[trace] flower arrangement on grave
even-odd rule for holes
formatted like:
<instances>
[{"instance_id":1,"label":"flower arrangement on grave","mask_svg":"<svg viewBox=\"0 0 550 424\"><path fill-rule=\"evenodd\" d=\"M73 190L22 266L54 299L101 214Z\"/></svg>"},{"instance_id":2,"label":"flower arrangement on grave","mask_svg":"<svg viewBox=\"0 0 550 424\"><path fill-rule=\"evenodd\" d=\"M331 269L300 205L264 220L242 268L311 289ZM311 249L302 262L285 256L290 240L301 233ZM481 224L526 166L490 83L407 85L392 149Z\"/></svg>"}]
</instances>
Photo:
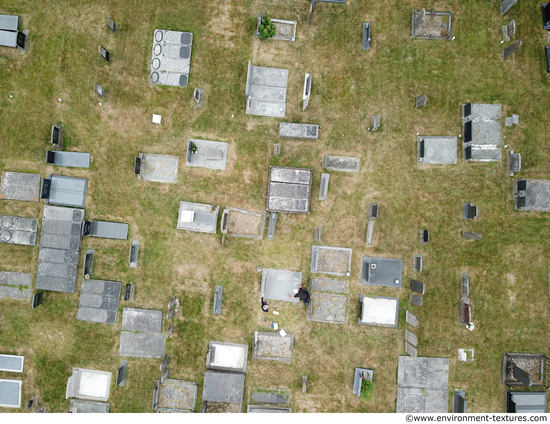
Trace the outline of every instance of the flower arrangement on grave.
<instances>
[{"instance_id":1,"label":"flower arrangement on grave","mask_svg":"<svg viewBox=\"0 0 550 424\"><path fill-rule=\"evenodd\" d=\"M374 389L374 383L371 381L367 379L363 378L361 384L360 398L366 401L370 401L373 399Z\"/></svg>"},{"instance_id":2,"label":"flower arrangement on grave","mask_svg":"<svg viewBox=\"0 0 550 424\"><path fill-rule=\"evenodd\" d=\"M196 144L191 142L191 149L193 154L196 154L198 149Z\"/></svg>"},{"instance_id":3,"label":"flower arrangement on grave","mask_svg":"<svg viewBox=\"0 0 550 424\"><path fill-rule=\"evenodd\" d=\"M276 29L270 18L266 16L262 18L261 23L259 29L259 38L263 40L264 39L268 39L273 37L276 33Z\"/></svg>"}]
</instances>

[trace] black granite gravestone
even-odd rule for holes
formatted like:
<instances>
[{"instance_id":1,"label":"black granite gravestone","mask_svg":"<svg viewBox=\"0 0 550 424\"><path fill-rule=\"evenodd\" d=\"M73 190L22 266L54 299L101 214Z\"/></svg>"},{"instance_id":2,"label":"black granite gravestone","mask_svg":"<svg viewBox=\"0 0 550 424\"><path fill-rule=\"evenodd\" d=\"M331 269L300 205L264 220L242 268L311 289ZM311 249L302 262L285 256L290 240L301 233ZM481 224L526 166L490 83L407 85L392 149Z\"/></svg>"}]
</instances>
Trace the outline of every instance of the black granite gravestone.
<instances>
[{"instance_id":1,"label":"black granite gravestone","mask_svg":"<svg viewBox=\"0 0 550 424\"><path fill-rule=\"evenodd\" d=\"M43 178L42 181L40 193L40 198L43 199L49 199L50 195L51 183L51 179L47 179Z\"/></svg>"},{"instance_id":2,"label":"black granite gravestone","mask_svg":"<svg viewBox=\"0 0 550 424\"><path fill-rule=\"evenodd\" d=\"M518 179L517 182L517 191L525 191L527 188L527 180L523 179Z\"/></svg>"},{"instance_id":3,"label":"black granite gravestone","mask_svg":"<svg viewBox=\"0 0 550 424\"><path fill-rule=\"evenodd\" d=\"M26 402L26 408L27 410L33 407L34 405L34 398L31 398L30 400Z\"/></svg>"},{"instance_id":4,"label":"black granite gravestone","mask_svg":"<svg viewBox=\"0 0 550 424\"><path fill-rule=\"evenodd\" d=\"M134 163L134 173L138 175L140 175L141 171L141 159L138 157L136 157Z\"/></svg>"},{"instance_id":5,"label":"black granite gravestone","mask_svg":"<svg viewBox=\"0 0 550 424\"><path fill-rule=\"evenodd\" d=\"M88 250L85 256L84 264L83 269L83 276L88 279L91 278L92 274L94 251L92 250Z\"/></svg>"},{"instance_id":6,"label":"black granite gravestone","mask_svg":"<svg viewBox=\"0 0 550 424\"><path fill-rule=\"evenodd\" d=\"M411 290L421 295L423 295L425 290L425 286L424 283L418 281L413 279L411 279L410 286Z\"/></svg>"},{"instance_id":7,"label":"black granite gravestone","mask_svg":"<svg viewBox=\"0 0 550 424\"><path fill-rule=\"evenodd\" d=\"M55 158L54 160L55 154L55 152L53 151L47 151L46 162L46 163L53 164L54 164Z\"/></svg>"},{"instance_id":8,"label":"black granite gravestone","mask_svg":"<svg viewBox=\"0 0 550 424\"><path fill-rule=\"evenodd\" d=\"M110 53L102 46L100 46L99 49L99 53L102 58L108 62L110 61Z\"/></svg>"},{"instance_id":9,"label":"black granite gravestone","mask_svg":"<svg viewBox=\"0 0 550 424\"><path fill-rule=\"evenodd\" d=\"M546 45L548 46L545 46L545 53L547 69L547 73L550 73L550 46Z\"/></svg>"},{"instance_id":10,"label":"black granite gravestone","mask_svg":"<svg viewBox=\"0 0 550 424\"><path fill-rule=\"evenodd\" d=\"M513 366L513 377L519 381L525 386L529 387L533 385L533 379L531 375L517 366Z\"/></svg>"},{"instance_id":11,"label":"black granite gravestone","mask_svg":"<svg viewBox=\"0 0 550 424\"><path fill-rule=\"evenodd\" d=\"M116 380L116 385L121 387L125 385L125 381L127 370L127 362L128 361L125 360L121 361L121 365L118 370Z\"/></svg>"},{"instance_id":12,"label":"black granite gravestone","mask_svg":"<svg viewBox=\"0 0 550 424\"><path fill-rule=\"evenodd\" d=\"M124 300L127 301L133 301L134 299L135 288L135 284L130 282L131 283L129 283L125 285L124 294Z\"/></svg>"},{"instance_id":13,"label":"black granite gravestone","mask_svg":"<svg viewBox=\"0 0 550 424\"><path fill-rule=\"evenodd\" d=\"M463 142L466 143L472 141L473 137L472 125L472 121L470 121L465 124L464 125L464 137Z\"/></svg>"},{"instance_id":14,"label":"black granite gravestone","mask_svg":"<svg viewBox=\"0 0 550 424\"><path fill-rule=\"evenodd\" d=\"M517 40L503 51L503 59L505 59L511 55L513 53L520 48L522 43L521 40Z\"/></svg>"},{"instance_id":15,"label":"black granite gravestone","mask_svg":"<svg viewBox=\"0 0 550 424\"><path fill-rule=\"evenodd\" d=\"M108 27L114 32L112 33L116 33L116 24L112 19L111 17L108 17Z\"/></svg>"},{"instance_id":16,"label":"black granite gravestone","mask_svg":"<svg viewBox=\"0 0 550 424\"><path fill-rule=\"evenodd\" d=\"M471 102L465 105L464 104L463 114L463 118L465 118L469 117L472 113L472 104Z\"/></svg>"},{"instance_id":17,"label":"black granite gravestone","mask_svg":"<svg viewBox=\"0 0 550 424\"><path fill-rule=\"evenodd\" d=\"M161 376L161 383L164 383L168 377L170 368L168 366L163 372Z\"/></svg>"},{"instance_id":18,"label":"black granite gravestone","mask_svg":"<svg viewBox=\"0 0 550 424\"><path fill-rule=\"evenodd\" d=\"M419 157L422 158L425 156L425 143L423 139L422 139L419 144Z\"/></svg>"},{"instance_id":19,"label":"black granite gravestone","mask_svg":"<svg viewBox=\"0 0 550 424\"><path fill-rule=\"evenodd\" d=\"M420 230L420 243L424 244L429 242L429 230Z\"/></svg>"},{"instance_id":20,"label":"black granite gravestone","mask_svg":"<svg viewBox=\"0 0 550 424\"><path fill-rule=\"evenodd\" d=\"M371 219L376 219L378 215L378 205L373 203L370 203L369 206L369 213L368 218Z\"/></svg>"},{"instance_id":21,"label":"black granite gravestone","mask_svg":"<svg viewBox=\"0 0 550 424\"><path fill-rule=\"evenodd\" d=\"M469 146L465 148L464 153L464 157L466 160L471 159L472 155L472 148L473 147Z\"/></svg>"},{"instance_id":22,"label":"black granite gravestone","mask_svg":"<svg viewBox=\"0 0 550 424\"><path fill-rule=\"evenodd\" d=\"M520 209L525 208L526 204L526 197L522 196L518 196L516 201L516 205L518 209Z\"/></svg>"},{"instance_id":23,"label":"black granite gravestone","mask_svg":"<svg viewBox=\"0 0 550 424\"><path fill-rule=\"evenodd\" d=\"M366 22L368 23L363 23L363 38L362 49L365 50L369 50L370 48L371 36L371 32L370 23Z\"/></svg>"},{"instance_id":24,"label":"black granite gravestone","mask_svg":"<svg viewBox=\"0 0 550 424\"><path fill-rule=\"evenodd\" d=\"M32 303L32 307L33 309L39 306L43 303L43 292L40 292L33 295Z\"/></svg>"},{"instance_id":25,"label":"black granite gravestone","mask_svg":"<svg viewBox=\"0 0 550 424\"><path fill-rule=\"evenodd\" d=\"M411 295L411 303L414 305L418 306L422 306L422 304L423 302L421 297L416 295Z\"/></svg>"}]
</instances>

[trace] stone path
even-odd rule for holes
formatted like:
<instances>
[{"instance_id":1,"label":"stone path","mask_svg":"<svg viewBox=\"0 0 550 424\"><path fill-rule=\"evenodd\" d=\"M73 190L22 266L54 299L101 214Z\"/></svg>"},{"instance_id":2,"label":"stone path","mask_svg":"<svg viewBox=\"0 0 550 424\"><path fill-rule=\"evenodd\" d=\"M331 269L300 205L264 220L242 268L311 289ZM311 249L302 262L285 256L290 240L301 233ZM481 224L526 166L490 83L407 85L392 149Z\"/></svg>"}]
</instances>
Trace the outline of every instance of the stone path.
<instances>
[{"instance_id":1,"label":"stone path","mask_svg":"<svg viewBox=\"0 0 550 424\"><path fill-rule=\"evenodd\" d=\"M317 321L321 322L339 324L347 322L348 316L348 308L349 300L348 296L335 294L313 292L311 295L310 303L308 307L307 319L313 321Z\"/></svg>"}]
</instances>

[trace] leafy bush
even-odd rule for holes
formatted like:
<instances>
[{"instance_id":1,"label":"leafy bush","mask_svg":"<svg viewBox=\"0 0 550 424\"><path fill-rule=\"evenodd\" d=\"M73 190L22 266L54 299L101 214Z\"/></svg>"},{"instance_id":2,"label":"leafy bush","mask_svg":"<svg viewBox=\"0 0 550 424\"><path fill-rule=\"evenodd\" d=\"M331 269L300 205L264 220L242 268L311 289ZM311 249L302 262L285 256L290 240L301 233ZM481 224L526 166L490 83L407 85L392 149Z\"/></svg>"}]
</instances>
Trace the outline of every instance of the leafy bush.
<instances>
[{"instance_id":1,"label":"leafy bush","mask_svg":"<svg viewBox=\"0 0 550 424\"><path fill-rule=\"evenodd\" d=\"M259 28L259 38L262 39L268 39L273 37L276 33L276 29L270 18L266 16L262 18L260 27Z\"/></svg>"},{"instance_id":2,"label":"leafy bush","mask_svg":"<svg viewBox=\"0 0 550 424\"><path fill-rule=\"evenodd\" d=\"M361 388L360 397L366 401L370 401L373 399L374 389L374 383L369 380L365 379L363 379L361 384Z\"/></svg>"}]
</instances>

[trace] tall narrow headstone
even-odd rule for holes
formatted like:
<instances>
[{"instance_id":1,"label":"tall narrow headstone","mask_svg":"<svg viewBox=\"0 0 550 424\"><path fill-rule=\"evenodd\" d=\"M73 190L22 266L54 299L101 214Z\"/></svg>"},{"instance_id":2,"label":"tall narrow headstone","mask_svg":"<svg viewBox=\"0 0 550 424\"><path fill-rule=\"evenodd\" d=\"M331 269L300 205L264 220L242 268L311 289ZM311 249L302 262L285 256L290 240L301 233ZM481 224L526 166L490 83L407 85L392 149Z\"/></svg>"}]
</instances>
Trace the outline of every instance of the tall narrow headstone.
<instances>
[{"instance_id":1,"label":"tall narrow headstone","mask_svg":"<svg viewBox=\"0 0 550 424\"><path fill-rule=\"evenodd\" d=\"M102 46L100 46L99 49L99 53L102 58L108 62L110 62L110 53Z\"/></svg>"},{"instance_id":2,"label":"tall narrow headstone","mask_svg":"<svg viewBox=\"0 0 550 424\"><path fill-rule=\"evenodd\" d=\"M315 7L316 0L311 0L309 11L307 19L307 24L309 27L310 19L313 11L314 5Z\"/></svg>"},{"instance_id":3,"label":"tall narrow headstone","mask_svg":"<svg viewBox=\"0 0 550 424\"><path fill-rule=\"evenodd\" d=\"M312 78L310 73L306 73L305 76L303 92L303 110L305 110L308 105L309 100L311 88ZM314 0L311 2L313 3L316 1Z\"/></svg>"},{"instance_id":4,"label":"tall narrow headstone","mask_svg":"<svg viewBox=\"0 0 550 424\"><path fill-rule=\"evenodd\" d=\"M418 29L423 23L425 18L425 14L426 14L425 8L422 8L421 10L416 16L414 20L414 24L415 28L413 29Z\"/></svg>"},{"instance_id":5,"label":"tall narrow headstone","mask_svg":"<svg viewBox=\"0 0 550 424\"><path fill-rule=\"evenodd\" d=\"M129 257L129 261L130 267L134 267L133 268L137 267L138 254L139 250L139 243L137 240L133 240L130 250Z\"/></svg>"},{"instance_id":6,"label":"tall narrow headstone","mask_svg":"<svg viewBox=\"0 0 550 424\"><path fill-rule=\"evenodd\" d=\"M429 230L420 230L420 243L424 244L429 242Z\"/></svg>"},{"instance_id":7,"label":"tall narrow headstone","mask_svg":"<svg viewBox=\"0 0 550 424\"><path fill-rule=\"evenodd\" d=\"M371 35L371 29L370 24L368 21L367 23L363 23L363 36L362 49L364 50L368 50L370 49Z\"/></svg>"},{"instance_id":8,"label":"tall narrow headstone","mask_svg":"<svg viewBox=\"0 0 550 424\"><path fill-rule=\"evenodd\" d=\"M162 362L160 366L160 371L163 372L165 368L169 365L170 361L170 355L167 355L163 361Z\"/></svg>"},{"instance_id":9,"label":"tall narrow headstone","mask_svg":"<svg viewBox=\"0 0 550 424\"><path fill-rule=\"evenodd\" d=\"M517 0L505 0L501 3L500 8L501 16L502 16L508 12L513 5L517 3Z\"/></svg>"},{"instance_id":10,"label":"tall narrow headstone","mask_svg":"<svg viewBox=\"0 0 550 424\"><path fill-rule=\"evenodd\" d=\"M43 303L43 292L40 292L33 295L32 303L32 307L33 309L37 307Z\"/></svg>"},{"instance_id":11,"label":"tall narrow headstone","mask_svg":"<svg viewBox=\"0 0 550 424\"><path fill-rule=\"evenodd\" d=\"M469 297L469 283L468 272L466 271L467 272L462 272L461 276L462 286L461 284L462 289L462 293L461 297Z\"/></svg>"},{"instance_id":12,"label":"tall narrow headstone","mask_svg":"<svg viewBox=\"0 0 550 424\"><path fill-rule=\"evenodd\" d=\"M418 281L413 279L411 279L410 286L411 290L421 295L423 295L425 291L425 287L424 283Z\"/></svg>"},{"instance_id":13,"label":"tall narrow headstone","mask_svg":"<svg viewBox=\"0 0 550 424\"><path fill-rule=\"evenodd\" d=\"M122 360L119 368L117 373L116 382L116 386L121 386L121 387L125 385L125 381L127 369L127 364L128 364L127 360Z\"/></svg>"},{"instance_id":14,"label":"tall narrow headstone","mask_svg":"<svg viewBox=\"0 0 550 424\"><path fill-rule=\"evenodd\" d=\"M503 51L503 59L505 59L521 47L521 40L517 40Z\"/></svg>"},{"instance_id":15,"label":"tall narrow headstone","mask_svg":"<svg viewBox=\"0 0 550 424\"><path fill-rule=\"evenodd\" d=\"M516 366L513 366L513 377L522 383L522 385L527 386L529 387L533 385L533 379L531 375L527 372L520 368Z\"/></svg>"},{"instance_id":16,"label":"tall narrow headstone","mask_svg":"<svg viewBox=\"0 0 550 424\"><path fill-rule=\"evenodd\" d=\"M316 226L315 229L315 237L314 235L315 241L321 242L322 234L322 227L320 226Z\"/></svg>"},{"instance_id":17,"label":"tall narrow headstone","mask_svg":"<svg viewBox=\"0 0 550 424\"><path fill-rule=\"evenodd\" d=\"M193 97L196 103L196 108L200 108L202 106L202 102L204 97L204 94L205 90L203 89L195 88L194 91Z\"/></svg>"},{"instance_id":18,"label":"tall narrow headstone","mask_svg":"<svg viewBox=\"0 0 550 424\"><path fill-rule=\"evenodd\" d=\"M270 216L269 221L267 238L269 239L273 239L276 227L277 218L278 214L277 212L270 212Z\"/></svg>"},{"instance_id":19,"label":"tall narrow headstone","mask_svg":"<svg viewBox=\"0 0 550 424\"><path fill-rule=\"evenodd\" d=\"M113 31L111 32L116 33L116 24L112 19L111 17L108 17L108 27Z\"/></svg>"},{"instance_id":20,"label":"tall narrow headstone","mask_svg":"<svg viewBox=\"0 0 550 424\"><path fill-rule=\"evenodd\" d=\"M373 131L377 131L380 127L380 115L373 115L372 118L372 123Z\"/></svg>"},{"instance_id":21,"label":"tall narrow headstone","mask_svg":"<svg viewBox=\"0 0 550 424\"><path fill-rule=\"evenodd\" d=\"M406 329L405 332L405 340L411 344L416 347L418 344L418 339L416 335L410 331Z\"/></svg>"}]
</instances>

